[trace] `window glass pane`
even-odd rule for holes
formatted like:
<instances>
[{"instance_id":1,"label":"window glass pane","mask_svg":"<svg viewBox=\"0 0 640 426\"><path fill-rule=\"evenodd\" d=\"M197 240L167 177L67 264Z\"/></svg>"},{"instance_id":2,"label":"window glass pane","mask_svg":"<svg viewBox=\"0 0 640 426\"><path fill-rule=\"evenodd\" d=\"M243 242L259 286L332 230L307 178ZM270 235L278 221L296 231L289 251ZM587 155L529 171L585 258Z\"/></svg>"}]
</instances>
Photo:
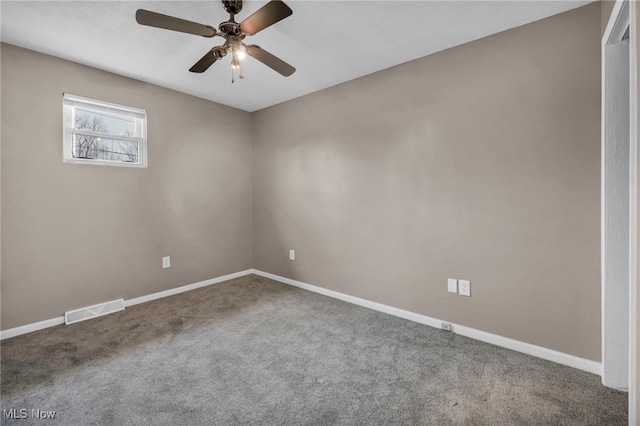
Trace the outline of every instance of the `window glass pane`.
<instances>
[{"instance_id":1,"label":"window glass pane","mask_svg":"<svg viewBox=\"0 0 640 426\"><path fill-rule=\"evenodd\" d=\"M77 96L65 93L63 99L63 116L64 136L63 157L65 163L96 164L119 166L147 168L146 143L146 114L145 110Z\"/></svg>"},{"instance_id":2,"label":"window glass pane","mask_svg":"<svg viewBox=\"0 0 640 426\"><path fill-rule=\"evenodd\" d=\"M74 158L99 160L121 162L134 163L138 163L138 142L114 139L108 139L75 134L73 142L73 150L72 154Z\"/></svg>"},{"instance_id":3,"label":"window glass pane","mask_svg":"<svg viewBox=\"0 0 640 426\"><path fill-rule=\"evenodd\" d=\"M75 121L74 125L77 130L86 130L114 135L118 135L136 137L136 126L135 119L131 117L123 116L92 111L80 108L75 108Z\"/></svg>"}]
</instances>

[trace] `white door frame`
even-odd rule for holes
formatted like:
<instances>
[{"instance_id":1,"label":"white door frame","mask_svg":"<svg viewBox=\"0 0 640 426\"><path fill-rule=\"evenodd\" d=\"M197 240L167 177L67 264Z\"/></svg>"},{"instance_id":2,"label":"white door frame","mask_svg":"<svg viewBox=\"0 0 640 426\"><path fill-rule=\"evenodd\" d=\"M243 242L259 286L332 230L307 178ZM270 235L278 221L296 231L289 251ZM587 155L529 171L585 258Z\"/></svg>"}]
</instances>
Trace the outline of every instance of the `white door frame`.
<instances>
[{"instance_id":1,"label":"white door frame","mask_svg":"<svg viewBox=\"0 0 640 426\"><path fill-rule=\"evenodd\" d=\"M637 46L637 5L635 0L617 0L615 4L602 39L601 49L602 53L602 104L601 141L603 154L606 141L605 135L606 123L606 66L607 62L606 47L609 41L619 39L628 26L630 31L629 38L629 87L630 91L629 120L629 260L629 362L628 368L629 412L629 425L636 425L637 417L638 390L636 384L638 369L637 363L638 343L637 339L638 315L638 274L637 268L638 242L637 233L638 225L637 221L638 199L638 101ZM602 277L603 295L606 283L604 279L606 270L604 230L606 213L604 202L604 163L605 159L603 155L602 172L603 176L602 195L602 219L603 238L601 242L602 252ZM603 298L602 310L603 330L603 355L605 350L604 321L606 309L604 297ZM605 358L603 357L603 371L606 371Z\"/></svg>"},{"instance_id":2,"label":"white door frame","mask_svg":"<svg viewBox=\"0 0 640 426\"><path fill-rule=\"evenodd\" d=\"M622 390L628 390L629 378L628 364L629 356L629 302L628 298L630 278L630 181L631 151L629 134L630 104L630 49L629 40L622 40L629 25L629 1L620 1L614 10L602 40L601 49L602 54L601 173L601 197L602 293L601 299L602 307L602 383L607 386Z\"/></svg>"},{"instance_id":3,"label":"white door frame","mask_svg":"<svg viewBox=\"0 0 640 426\"><path fill-rule=\"evenodd\" d=\"M637 417L638 411L638 387L638 324L640 320L640 307L638 303L638 272L637 268L638 254L638 223L637 219L638 207L638 93L638 24L637 20L638 14L637 1L629 1L630 50L630 154L630 247L629 325L629 425L637 425L640 421Z\"/></svg>"}]
</instances>

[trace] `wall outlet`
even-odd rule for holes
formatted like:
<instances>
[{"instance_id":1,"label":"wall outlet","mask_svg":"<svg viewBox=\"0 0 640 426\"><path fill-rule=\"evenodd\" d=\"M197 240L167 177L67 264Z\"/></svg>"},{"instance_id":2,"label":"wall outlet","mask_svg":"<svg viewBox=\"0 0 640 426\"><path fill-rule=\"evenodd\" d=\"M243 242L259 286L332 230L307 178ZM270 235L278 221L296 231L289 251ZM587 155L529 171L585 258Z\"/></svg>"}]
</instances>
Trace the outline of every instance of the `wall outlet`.
<instances>
[{"instance_id":1,"label":"wall outlet","mask_svg":"<svg viewBox=\"0 0 640 426\"><path fill-rule=\"evenodd\" d=\"M162 258L162 265L163 269L169 268L170 266L170 256L167 256Z\"/></svg>"},{"instance_id":2,"label":"wall outlet","mask_svg":"<svg viewBox=\"0 0 640 426\"><path fill-rule=\"evenodd\" d=\"M289 260L290 260L294 261L295 259L295 250L289 250Z\"/></svg>"},{"instance_id":3,"label":"wall outlet","mask_svg":"<svg viewBox=\"0 0 640 426\"><path fill-rule=\"evenodd\" d=\"M471 296L470 285L470 281L466 280L458 280L459 294L465 296Z\"/></svg>"},{"instance_id":4,"label":"wall outlet","mask_svg":"<svg viewBox=\"0 0 640 426\"><path fill-rule=\"evenodd\" d=\"M455 279L448 279L448 292L453 293L457 293L458 291L458 281Z\"/></svg>"},{"instance_id":5,"label":"wall outlet","mask_svg":"<svg viewBox=\"0 0 640 426\"><path fill-rule=\"evenodd\" d=\"M443 322L442 321L441 326L442 330L448 331L452 331L451 323Z\"/></svg>"}]
</instances>

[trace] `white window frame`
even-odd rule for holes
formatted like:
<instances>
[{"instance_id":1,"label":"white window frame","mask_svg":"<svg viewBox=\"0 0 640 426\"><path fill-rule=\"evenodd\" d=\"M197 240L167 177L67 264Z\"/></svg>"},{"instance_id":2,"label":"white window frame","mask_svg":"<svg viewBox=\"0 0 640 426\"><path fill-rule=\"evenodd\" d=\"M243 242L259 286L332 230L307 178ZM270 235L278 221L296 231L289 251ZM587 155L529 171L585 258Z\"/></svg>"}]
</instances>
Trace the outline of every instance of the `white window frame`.
<instances>
[{"instance_id":1,"label":"white window frame","mask_svg":"<svg viewBox=\"0 0 640 426\"><path fill-rule=\"evenodd\" d=\"M147 117L146 110L70 94L64 92L63 97L63 163L86 164L141 168L147 168ZM73 155L74 134L92 136L115 140L134 141L138 143L138 162L130 162L76 158ZM136 135L132 137L75 129L75 109L79 107L86 110L133 118L135 122Z\"/></svg>"}]
</instances>

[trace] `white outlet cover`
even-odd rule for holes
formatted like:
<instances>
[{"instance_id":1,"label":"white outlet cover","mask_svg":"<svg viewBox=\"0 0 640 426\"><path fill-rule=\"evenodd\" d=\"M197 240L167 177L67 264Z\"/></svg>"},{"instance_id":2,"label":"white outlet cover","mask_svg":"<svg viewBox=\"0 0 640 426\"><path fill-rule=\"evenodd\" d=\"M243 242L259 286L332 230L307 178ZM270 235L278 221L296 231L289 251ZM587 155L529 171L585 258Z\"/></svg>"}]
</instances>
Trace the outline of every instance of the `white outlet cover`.
<instances>
[{"instance_id":1,"label":"white outlet cover","mask_svg":"<svg viewBox=\"0 0 640 426\"><path fill-rule=\"evenodd\" d=\"M295 250L289 250L289 259L291 260L295 260Z\"/></svg>"},{"instance_id":2,"label":"white outlet cover","mask_svg":"<svg viewBox=\"0 0 640 426\"><path fill-rule=\"evenodd\" d=\"M166 256L168 257L163 257L162 262L163 268L169 268L170 266L170 256Z\"/></svg>"},{"instance_id":3,"label":"white outlet cover","mask_svg":"<svg viewBox=\"0 0 640 426\"><path fill-rule=\"evenodd\" d=\"M466 280L458 280L459 290L459 294L465 296L471 296L470 287L470 281Z\"/></svg>"},{"instance_id":4,"label":"white outlet cover","mask_svg":"<svg viewBox=\"0 0 640 426\"><path fill-rule=\"evenodd\" d=\"M447 282L448 288L448 292L453 293L457 293L458 291L458 281L455 279L448 279L448 284Z\"/></svg>"}]
</instances>

